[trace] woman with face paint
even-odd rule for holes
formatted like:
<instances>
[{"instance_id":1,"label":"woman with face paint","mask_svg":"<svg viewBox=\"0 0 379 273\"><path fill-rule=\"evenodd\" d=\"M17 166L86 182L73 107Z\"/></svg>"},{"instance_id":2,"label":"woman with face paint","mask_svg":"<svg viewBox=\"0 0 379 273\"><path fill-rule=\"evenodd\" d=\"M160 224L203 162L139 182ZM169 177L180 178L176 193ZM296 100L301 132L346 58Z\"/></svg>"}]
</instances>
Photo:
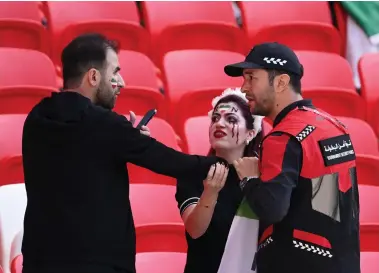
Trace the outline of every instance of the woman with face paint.
<instances>
[{"instance_id":1,"label":"woman with face paint","mask_svg":"<svg viewBox=\"0 0 379 273\"><path fill-rule=\"evenodd\" d=\"M230 228L234 217L243 197L239 184L240 179L232 165L233 161L245 156L257 156L259 144L262 138L262 121L263 117L251 115L246 96L238 89L228 89L212 101L213 108L209 113L210 118L209 139L211 146L209 153L224 158L230 166L215 165L210 168L207 179L203 181L178 180L176 196L179 208L185 227L188 246L187 259L184 273L217 273L224 251Z\"/></svg>"}]
</instances>

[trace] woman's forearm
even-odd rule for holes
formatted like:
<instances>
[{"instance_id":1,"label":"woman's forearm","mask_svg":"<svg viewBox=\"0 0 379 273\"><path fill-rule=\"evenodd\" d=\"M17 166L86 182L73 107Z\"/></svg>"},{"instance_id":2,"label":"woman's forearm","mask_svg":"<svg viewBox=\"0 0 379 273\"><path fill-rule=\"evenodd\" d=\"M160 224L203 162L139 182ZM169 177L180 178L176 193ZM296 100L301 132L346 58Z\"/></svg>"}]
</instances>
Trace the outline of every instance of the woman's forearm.
<instances>
[{"instance_id":1,"label":"woman's forearm","mask_svg":"<svg viewBox=\"0 0 379 273\"><path fill-rule=\"evenodd\" d=\"M217 203L218 193L209 193L204 191L201 196L199 202L191 208L187 208L190 210L183 215L185 227L190 236L195 239L203 235L207 229L209 225L213 215L216 203Z\"/></svg>"}]
</instances>

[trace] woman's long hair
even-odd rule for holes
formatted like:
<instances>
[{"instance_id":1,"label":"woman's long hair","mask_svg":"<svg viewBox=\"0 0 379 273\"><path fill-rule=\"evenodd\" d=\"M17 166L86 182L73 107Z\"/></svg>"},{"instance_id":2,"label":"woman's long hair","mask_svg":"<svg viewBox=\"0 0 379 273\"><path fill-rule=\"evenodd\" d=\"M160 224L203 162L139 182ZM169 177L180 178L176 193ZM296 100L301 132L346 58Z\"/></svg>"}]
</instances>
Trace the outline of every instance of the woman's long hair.
<instances>
[{"instance_id":1,"label":"woman's long hair","mask_svg":"<svg viewBox=\"0 0 379 273\"><path fill-rule=\"evenodd\" d=\"M214 109L216 109L219 104L224 103L228 103L232 102L236 104L242 112L242 116L245 118L246 122L246 127L248 130L257 129L255 128L254 127L254 119L252 115L251 114L249 106L243 99L235 95L229 95L220 99L216 105L215 105ZM263 138L263 127L262 125L262 130L257 134L253 140L248 143L250 144L246 145L246 146L244 150L243 157L251 157L256 156L257 153L259 155L260 151L259 146ZM215 150L211 147L209 152L208 155L215 155Z\"/></svg>"}]
</instances>

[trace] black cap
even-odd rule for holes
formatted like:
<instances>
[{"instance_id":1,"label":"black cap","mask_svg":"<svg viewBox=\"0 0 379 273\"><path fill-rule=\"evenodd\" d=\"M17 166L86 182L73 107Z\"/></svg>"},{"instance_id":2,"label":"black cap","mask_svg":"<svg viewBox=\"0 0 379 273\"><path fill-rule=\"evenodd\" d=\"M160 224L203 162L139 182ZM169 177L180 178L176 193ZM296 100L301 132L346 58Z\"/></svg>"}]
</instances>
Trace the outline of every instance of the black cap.
<instances>
[{"instance_id":1,"label":"black cap","mask_svg":"<svg viewBox=\"0 0 379 273\"><path fill-rule=\"evenodd\" d=\"M270 43L265 43L254 46L245 59L245 61L225 66L224 70L227 75L233 77L238 77L243 75L243 69L272 69L284 71L298 76L301 78L303 75L303 66L302 66L293 50L286 46L275 42Z\"/></svg>"}]
</instances>

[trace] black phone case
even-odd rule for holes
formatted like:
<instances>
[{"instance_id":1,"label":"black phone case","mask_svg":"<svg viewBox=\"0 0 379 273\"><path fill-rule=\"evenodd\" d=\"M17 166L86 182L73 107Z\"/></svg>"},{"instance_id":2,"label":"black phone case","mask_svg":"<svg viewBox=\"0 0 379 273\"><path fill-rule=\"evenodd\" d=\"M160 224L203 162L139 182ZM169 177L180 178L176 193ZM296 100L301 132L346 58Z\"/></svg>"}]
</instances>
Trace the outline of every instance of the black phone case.
<instances>
[{"instance_id":1,"label":"black phone case","mask_svg":"<svg viewBox=\"0 0 379 273\"><path fill-rule=\"evenodd\" d=\"M151 109L153 110L149 110L142 119L139 123L136 128L139 129L141 129L142 126L146 126L156 113L158 111L155 109Z\"/></svg>"}]
</instances>

